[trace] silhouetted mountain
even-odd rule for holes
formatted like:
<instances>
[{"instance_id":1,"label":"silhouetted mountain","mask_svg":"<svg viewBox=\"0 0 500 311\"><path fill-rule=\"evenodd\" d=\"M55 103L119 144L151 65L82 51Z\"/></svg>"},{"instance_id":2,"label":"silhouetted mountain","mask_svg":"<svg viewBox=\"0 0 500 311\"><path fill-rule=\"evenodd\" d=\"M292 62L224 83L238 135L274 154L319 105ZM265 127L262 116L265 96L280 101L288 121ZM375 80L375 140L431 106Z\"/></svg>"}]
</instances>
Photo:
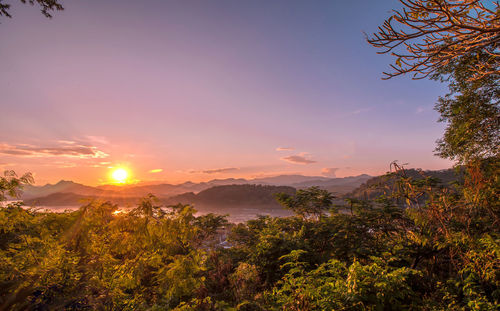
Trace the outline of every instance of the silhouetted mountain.
<instances>
[{"instance_id":1,"label":"silhouetted mountain","mask_svg":"<svg viewBox=\"0 0 500 311\"><path fill-rule=\"evenodd\" d=\"M241 178L236 179L234 178L229 178L225 179L214 179L208 182L204 183L200 183L200 185L209 185L210 187L224 185L234 185L247 184L251 182L251 181Z\"/></svg>"},{"instance_id":2,"label":"silhouetted mountain","mask_svg":"<svg viewBox=\"0 0 500 311\"><path fill-rule=\"evenodd\" d=\"M384 184L389 186L393 185L393 181L387 180L384 176L372 177L364 175L342 178L309 177L297 175L284 175L266 179L256 179L261 182L286 182L302 180L292 186L284 186L247 184L252 181L241 179L215 180L209 182L199 183L189 182L177 185L164 184L154 185L131 185L122 187L118 186L91 187L68 181L62 181L54 185L48 185L40 187L28 186L26 190L26 195L24 200L27 205L44 206L76 206L81 204L81 200L86 198L108 200L121 205L135 205L139 199L149 193L155 194L163 203L168 205L180 203L207 206L235 207L240 206L256 206L279 207L275 199L274 194L281 192L292 194L298 189L316 186L332 192L338 196L348 192L344 197L363 199L374 199L383 193L380 187L376 187L376 185ZM460 178L453 169L437 171L425 171L425 175L438 178L444 186ZM405 174L416 179L422 178L418 170L412 169L407 169ZM239 182L243 184L222 185L224 182ZM48 193L48 195L34 196L43 193Z\"/></svg>"},{"instance_id":3,"label":"silhouetted mountain","mask_svg":"<svg viewBox=\"0 0 500 311\"><path fill-rule=\"evenodd\" d=\"M170 197L166 197L158 196L164 204L171 205L179 203L200 205L207 206L279 206L275 199L274 194L283 192L290 194L296 193L293 187L284 186L252 185L226 185L224 186L216 186L202 191L197 194L190 192ZM139 197L126 196L122 197L108 197L78 194L69 192L63 193L55 193L42 197L24 200L25 204L29 206L74 206L81 205L83 199L95 199L108 200L120 205L134 205L139 201Z\"/></svg>"},{"instance_id":4,"label":"silhouetted mountain","mask_svg":"<svg viewBox=\"0 0 500 311\"><path fill-rule=\"evenodd\" d=\"M289 185L297 189L302 189L314 186L318 186L319 187L335 194L344 194L352 191L371 178L372 176L364 174L363 175L347 177L343 178L332 178L306 181Z\"/></svg>"},{"instance_id":5,"label":"silhouetted mountain","mask_svg":"<svg viewBox=\"0 0 500 311\"><path fill-rule=\"evenodd\" d=\"M133 198L145 196L149 193L152 193L159 197L169 197L189 192L197 193L215 186L232 185L248 185L253 184L283 186L290 186L296 188L306 188L312 186L317 186L335 193L340 194L351 191L369 178L368 174L353 177L339 178L329 178L318 176L286 175L253 179L250 180L230 178L226 179L216 179L206 182L195 183L189 182L174 185L165 183L159 184L119 185L105 185L94 187L84 185L70 181L61 181L54 185L50 184L43 186L26 186L23 194L21 198L26 200L40 197L44 197L56 193L73 193L78 195L105 198Z\"/></svg>"},{"instance_id":6,"label":"silhouetted mountain","mask_svg":"<svg viewBox=\"0 0 500 311\"><path fill-rule=\"evenodd\" d=\"M304 182L316 180L328 180L332 178L330 178L319 176L313 176L293 175L280 175L276 176L261 178L256 178L251 180L252 183L257 184L283 185L289 185Z\"/></svg>"},{"instance_id":7,"label":"silhouetted mountain","mask_svg":"<svg viewBox=\"0 0 500 311\"><path fill-rule=\"evenodd\" d=\"M103 195L106 191L93 187L84 185L70 181L62 180L55 184L47 184L43 186L26 185L23 190L22 197L24 199L28 199L42 196L46 196L52 194L62 192L70 192L85 195L97 195L95 196Z\"/></svg>"},{"instance_id":8,"label":"silhouetted mountain","mask_svg":"<svg viewBox=\"0 0 500 311\"><path fill-rule=\"evenodd\" d=\"M223 186L216 186L202 191L197 194L192 193L187 193L169 198L166 202L169 204L183 203L208 205L229 206L236 206L243 205L247 206L251 205L264 206L279 206L274 195L277 193L283 193L294 194L296 190L292 187L284 186L254 185L225 185Z\"/></svg>"}]
</instances>

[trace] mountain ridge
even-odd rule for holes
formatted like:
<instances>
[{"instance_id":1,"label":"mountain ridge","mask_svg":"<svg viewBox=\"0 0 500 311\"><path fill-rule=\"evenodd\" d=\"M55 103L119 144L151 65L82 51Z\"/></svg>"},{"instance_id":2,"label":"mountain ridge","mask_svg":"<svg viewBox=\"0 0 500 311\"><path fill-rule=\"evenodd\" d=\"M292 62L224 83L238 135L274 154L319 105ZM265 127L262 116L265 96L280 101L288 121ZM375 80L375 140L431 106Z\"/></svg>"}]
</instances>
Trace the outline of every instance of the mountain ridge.
<instances>
[{"instance_id":1,"label":"mountain ridge","mask_svg":"<svg viewBox=\"0 0 500 311\"><path fill-rule=\"evenodd\" d=\"M143 185L103 185L94 187L85 185L71 181L62 180L54 184L47 184L42 186L26 185L20 198L25 200L43 197L57 193L71 193L82 195L97 197L110 197L114 198L123 197L140 197L152 193L161 197L168 197L189 192L197 193L215 186L232 185L258 185L289 186L297 189L306 188L312 186L317 186L333 192L344 193L353 190L363 182L372 177L366 174L341 178L331 178L319 176L308 176L293 174L295 175L280 175L268 177L249 179L238 178L214 179L207 182L194 183L189 181L178 184L163 183Z\"/></svg>"}]
</instances>

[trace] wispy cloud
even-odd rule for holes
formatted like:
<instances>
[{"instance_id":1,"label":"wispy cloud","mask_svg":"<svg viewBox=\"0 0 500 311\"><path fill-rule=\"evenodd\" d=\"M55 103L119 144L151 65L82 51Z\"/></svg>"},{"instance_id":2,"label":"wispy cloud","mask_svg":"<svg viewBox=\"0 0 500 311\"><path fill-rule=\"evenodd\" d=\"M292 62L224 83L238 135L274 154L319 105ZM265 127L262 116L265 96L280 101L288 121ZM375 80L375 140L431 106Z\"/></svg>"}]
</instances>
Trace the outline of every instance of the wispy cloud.
<instances>
[{"instance_id":1,"label":"wispy cloud","mask_svg":"<svg viewBox=\"0 0 500 311\"><path fill-rule=\"evenodd\" d=\"M88 135L87 137L86 135L86 140L87 140L94 143L106 145L110 143L109 142L106 137L100 136L94 136Z\"/></svg>"},{"instance_id":2,"label":"wispy cloud","mask_svg":"<svg viewBox=\"0 0 500 311\"><path fill-rule=\"evenodd\" d=\"M27 144L19 144L15 145L7 144L0 144L0 154L24 157L40 158L47 157L55 157L78 158L86 159L91 158L105 158L109 156L108 154L98 149L97 147L83 144L78 144L74 142L64 141L59 141L56 146L38 146Z\"/></svg>"},{"instance_id":3,"label":"wispy cloud","mask_svg":"<svg viewBox=\"0 0 500 311\"><path fill-rule=\"evenodd\" d=\"M239 170L239 168L233 167L228 167L226 168L209 169L205 170L193 170L189 171L189 173L194 174L198 174L200 173L205 174L209 174L224 173Z\"/></svg>"},{"instance_id":4,"label":"wispy cloud","mask_svg":"<svg viewBox=\"0 0 500 311\"><path fill-rule=\"evenodd\" d=\"M340 169L338 168L323 168L321 172L322 175L329 177L336 177L336 172Z\"/></svg>"},{"instance_id":5,"label":"wispy cloud","mask_svg":"<svg viewBox=\"0 0 500 311\"><path fill-rule=\"evenodd\" d=\"M293 151L294 149L295 148L287 147L278 147L274 150L279 151Z\"/></svg>"},{"instance_id":6,"label":"wispy cloud","mask_svg":"<svg viewBox=\"0 0 500 311\"><path fill-rule=\"evenodd\" d=\"M74 145L78 143L77 142L69 140L58 140L57 142L60 144L70 145Z\"/></svg>"},{"instance_id":7,"label":"wispy cloud","mask_svg":"<svg viewBox=\"0 0 500 311\"><path fill-rule=\"evenodd\" d=\"M302 154L288 156L286 157L282 157L281 160L286 161L290 163L299 164L310 164L318 162L309 158L307 153L300 153Z\"/></svg>"},{"instance_id":8,"label":"wispy cloud","mask_svg":"<svg viewBox=\"0 0 500 311\"><path fill-rule=\"evenodd\" d=\"M367 112L371 111L373 109L370 107L366 108L362 108L354 110L349 113L352 115L356 115Z\"/></svg>"},{"instance_id":9,"label":"wispy cloud","mask_svg":"<svg viewBox=\"0 0 500 311\"><path fill-rule=\"evenodd\" d=\"M55 163L52 163L44 166L49 166L53 167L54 166L58 168L70 168L77 167L77 165L76 163L66 162L59 162Z\"/></svg>"},{"instance_id":10,"label":"wispy cloud","mask_svg":"<svg viewBox=\"0 0 500 311\"><path fill-rule=\"evenodd\" d=\"M429 111L431 111L433 107L428 105L424 106L418 106L415 110L415 114L419 114L426 113Z\"/></svg>"},{"instance_id":11,"label":"wispy cloud","mask_svg":"<svg viewBox=\"0 0 500 311\"><path fill-rule=\"evenodd\" d=\"M163 171L163 169L153 169L148 172L150 173L159 173Z\"/></svg>"}]
</instances>

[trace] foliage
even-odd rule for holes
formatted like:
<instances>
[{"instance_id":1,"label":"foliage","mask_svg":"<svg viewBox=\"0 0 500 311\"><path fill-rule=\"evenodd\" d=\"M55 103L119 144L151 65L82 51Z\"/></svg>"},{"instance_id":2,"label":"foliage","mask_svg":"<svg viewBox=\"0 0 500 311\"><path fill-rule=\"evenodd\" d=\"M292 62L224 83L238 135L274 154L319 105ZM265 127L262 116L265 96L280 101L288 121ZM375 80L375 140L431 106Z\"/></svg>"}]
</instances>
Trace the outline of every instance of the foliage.
<instances>
[{"instance_id":1,"label":"foliage","mask_svg":"<svg viewBox=\"0 0 500 311\"><path fill-rule=\"evenodd\" d=\"M204 282L206 250L196 247L200 242L200 231L206 232L202 237L207 241L215 236L213 216L209 216L209 221L204 220L205 216L195 217L191 206L179 206L169 212L164 211L154 204L155 198L151 196L146 198L133 210L127 214L115 213L118 207L108 202L91 201L77 211L58 214L37 212L23 208L18 204L12 204L0 210L0 225L1 257L0 272L1 287L0 304L3 309L43 309L47 308L80 309L129 309L172 308L187 298L193 297ZM224 222L218 220L221 227Z\"/></svg>"},{"instance_id":2,"label":"foliage","mask_svg":"<svg viewBox=\"0 0 500 311\"><path fill-rule=\"evenodd\" d=\"M345 204L334 207L332 194L315 187L277 195L278 201L297 215L291 217L275 218L264 216L231 226L223 216L211 214L197 217L193 206L180 204L163 208L154 196L147 196L131 211L122 214L112 202L89 201L77 211L60 213L39 212L14 202L0 209L0 310L217 310L221 311L288 310L498 310L500 306L500 223L498 134L498 56L495 49L498 40L497 3L494 12L484 6L481 1L417 1L401 1L411 10L395 13L394 20L417 30L413 34L394 30L389 19L374 43L391 49L410 40L422 37L428 40L424 45L408 45L411 56L400 55L402 64L393 75L413 71L449 82L451 93L440 99L437 108L448 127L438 147L438 154L458 161L458 179L444 183L422 171L409 171L394 162L389 173L378 180L381 191L378 196L346 198ZM23 184L32 183L31 174L19 178L11 171L0 179L0 200L16 196ZM228 249L221 247L220 240L230 228ZM271 188L246 186L259 193L271 194Z\"/></svg>"},{"instance_id":3,"label":"foliage","mask_svg":"<svg viewBox=\"0 0 500 311\"><path fill-rule=\"evenodd\" d=\"M444 158L449 158L463 164L473 160L499 156L500 147L500 90L498 82L500 74L491 74L486 77L472 81L469 79L471 75L469 67L478 63L478 59L487 58L487 54L483 53L462 57L442 68L434 75L434 79L440 79L449 83L450 92L446 96L439 98L435 108L440 114L440 121L448 123L442 139L438 141L437 154Z\"/></svg>"},{"instance_id":4,"label":"foliage","mask_svg":"<svg viewBox=\"0 0 500 311\"><path fill-rule=\"evenodd\" d=\"M332 207L333 196L328 191L315 187L309 187L311 188L298 190L296 194L292 195L284 193L278 193L276 196L277 200L286 208L290 210L304 218L311 217L319 219L324 213Z\"/></svg>"},{"instance_id":5,"label":"foliage","mask_svg":"<svg viewBox=\"0 0 500 311\"><path fill-rule=\"evenodd\" d=\"M14 171L8 170L4 172L4 177L0 176L0 202L6 200L8 196L12 198L18 198L21 191L24 185L35 183L31 173L27 173L20 177L19 178Z\"/></svg>"},{"instance_id":6,"label":"foliage","mask_svg":"<svg viewBox=\"0 0 500 311\"><path fill-rule=\"evenodd\" d=\"M370 264L364 265L356 261L349 266L335 259L329 261L310 271L304 269L304 262L297 262L298 258L303 251L294 251L288 256L283 257L287 262L284 266L292 267L274 289L272 293L267 293L268 297L277 310L282 306L286 310L337 310L341 309L356 310L407 310L416 309L420 300L411 285L414 280L422 277L420 272L405 267L401 268L388 267L380 262L374 262Z\"/></svg>"},{"instance_id":7,"label":"foliage","mask_svg":"<svg viewBox=\"0 0 500 311\"><path fill-rule=\"evenodd\" d=\"M137 207L126 213L110 202L90 201L74 212L48 213L24 208L21 203L10 204L0 210L0 305L2 309L23 310L67 309L152 310L308 310L491 310L499 305L500 256L498 224L498 202L491 182L499 177L491 169L491 161L478 168L481 173L458 181L454 187L440 187L434 178L413 179L401 166L393 164L394 171L388 175L392 189L391 196L382 196L375 201L348 200L347 204L325 213L331 195L316 188L305 189L283 199L283 203L296 207L297 216L282 218L260 217L232 227L229 237L230 249L219 247L219 237L229 225L224 217L211 214L196 217L193 207L181 204L167 208L159 206L156 198L151 195L143 199Z\"/></svg>"}]
</instances>

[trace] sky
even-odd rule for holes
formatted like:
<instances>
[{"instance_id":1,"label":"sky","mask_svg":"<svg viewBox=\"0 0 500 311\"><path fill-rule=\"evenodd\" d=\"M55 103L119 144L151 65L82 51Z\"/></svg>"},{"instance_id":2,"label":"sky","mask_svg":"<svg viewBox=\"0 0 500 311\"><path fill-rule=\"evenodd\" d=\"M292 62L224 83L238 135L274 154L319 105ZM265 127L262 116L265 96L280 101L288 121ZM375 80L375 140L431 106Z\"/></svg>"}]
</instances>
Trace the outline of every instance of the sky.
<instances>
[{"instance_id":1,"label":"sky","mask_svg":"<svg viewBox=\"0 0 500 311\"><path fill-rule=\"evenodd\" d=\"M12 169L19 173L32 172L38 185L56 182L61 179L96 185L110 182L110 172L119 166L130 171L130 182L165 182L204 181L219 178L250 178L287 174L341 177L363 174L377 175L389 171L389 164L395 160L414 168L433 169L449 168L453 164L434 155L435 141L442 136L445 125L437 122L439 115L432 109L437 99L447 93L446 85L433 81L404 77L382 80L382 72L388 70L392 57L380 54L365 41L364 32L373 33L399 4L397 0L307 1L277 0L273 1L193 0L174 1L156 0L131 1L88 0L84 1L62 1L65 10L48 19L41 14L38 7L12 3L12 19L0 17L0 170Z\"/></svg>"}]
</instances>

